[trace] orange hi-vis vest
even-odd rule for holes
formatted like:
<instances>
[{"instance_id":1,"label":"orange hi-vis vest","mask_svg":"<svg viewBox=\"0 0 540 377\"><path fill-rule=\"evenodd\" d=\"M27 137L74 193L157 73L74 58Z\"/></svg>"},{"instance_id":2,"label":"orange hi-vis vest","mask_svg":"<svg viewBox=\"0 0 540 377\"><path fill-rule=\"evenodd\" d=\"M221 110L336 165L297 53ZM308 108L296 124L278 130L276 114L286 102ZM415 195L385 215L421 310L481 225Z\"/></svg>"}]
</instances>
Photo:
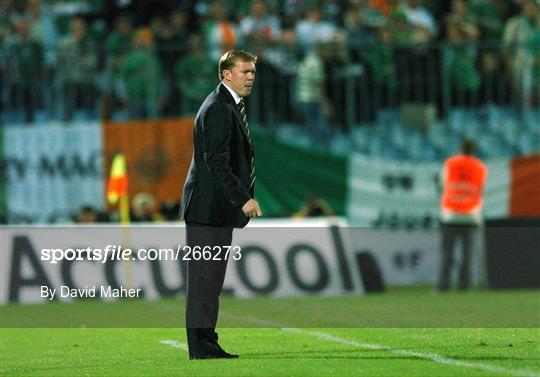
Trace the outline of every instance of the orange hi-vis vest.
<instances>
[{"instance_id":1,"label":"orange hi-vis vest","mask_svg":"<svg viewBox=\"0 0 540 377\"><path fill-rule=\"evenodd\" d=\"M469 214L479 211L482 207L483 202L482 195L483 188L487 177L488 171L487 167L477 158L472 156L460 154L447 159L444 164L444 185L443 194L441 200L441 209L446 212Z\"/></svg>"}]
</instances>

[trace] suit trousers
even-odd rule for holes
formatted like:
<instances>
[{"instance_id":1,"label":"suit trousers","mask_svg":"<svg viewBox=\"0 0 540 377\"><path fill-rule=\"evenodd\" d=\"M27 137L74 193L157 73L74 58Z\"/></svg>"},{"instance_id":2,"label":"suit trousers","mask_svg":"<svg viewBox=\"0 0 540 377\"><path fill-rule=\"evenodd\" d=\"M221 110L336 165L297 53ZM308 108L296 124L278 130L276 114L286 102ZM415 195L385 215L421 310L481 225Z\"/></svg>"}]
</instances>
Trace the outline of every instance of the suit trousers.
<instances>
[{"instance_id":1,"label":"suit trousers","mask_svg":"<svg viewBox=\"0 0 540 377\"><path fill-rule=\"evenodd\" d=\"M225 276L227 263L224 249L217 257L218 249L231 245L233 228L212 226L187 222L186 227L186 242L192 251L196 248L201 252L205 247L211 251L211 258L202 257L196 261L192 252L187 263L186 321L187 337L190 357L200 357L211 353L216 350L217 340L215 329L218 317L219 303L219 296L222 290ZM216 256L216 260L212 259Z\"/></svg>"},{"instance_id":2,"label":"suit trousers","mask_svg":"<svg viewBox=\"0 0 540 377\"><path fill-rule=\"evenodd\" d=\"M477 232L478 226L474 225L441 224L442 236L442 260L438 286L439 291L445 291L449 289L450 281L450 277L453 260L454 249L457 243L461 240L463 253L459 273L458 289L463 290L468 289L470 284L470 277L471 261L475 236Z\"/></svg>"}]
</instances>

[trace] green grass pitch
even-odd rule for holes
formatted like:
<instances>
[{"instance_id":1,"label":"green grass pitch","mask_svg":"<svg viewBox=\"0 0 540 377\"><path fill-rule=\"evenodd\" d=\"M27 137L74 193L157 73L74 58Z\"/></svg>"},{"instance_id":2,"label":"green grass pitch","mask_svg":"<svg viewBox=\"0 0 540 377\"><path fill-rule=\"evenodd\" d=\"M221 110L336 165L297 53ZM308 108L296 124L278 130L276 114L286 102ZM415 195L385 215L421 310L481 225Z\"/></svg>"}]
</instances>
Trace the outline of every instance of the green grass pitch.
<instances>
[{"instance_id":1,"label":"green grass pitch","mask_svg":"<svg viewBox=\"0 0 540 377\"><path fill-rule=\"evenodd\" d=\"M222 298L219 325L220 342L227 351L242 355L238 360L188 360L183 322L183 300L168 299L151 302L136 300L107 303L96 301L80 301L69 304L56 303L29 306L9 305L1 307L0 376L479 376L540 376L540 297L537 291L474 291L465 293L453 292L443 295L432 294L430 289L395 289L383 294L368 295L363 297L316 297L281 299L259 298L251 300Z\"/></svg>"}]
</instances>

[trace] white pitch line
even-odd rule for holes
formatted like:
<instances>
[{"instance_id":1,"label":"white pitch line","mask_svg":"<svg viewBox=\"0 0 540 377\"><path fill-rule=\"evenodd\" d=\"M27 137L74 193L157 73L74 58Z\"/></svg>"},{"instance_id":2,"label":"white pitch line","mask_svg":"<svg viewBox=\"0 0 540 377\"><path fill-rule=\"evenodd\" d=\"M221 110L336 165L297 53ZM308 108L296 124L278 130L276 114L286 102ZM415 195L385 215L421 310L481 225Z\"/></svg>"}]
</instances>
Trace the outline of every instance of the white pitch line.
<instances>
[{"instance_id":1,"label":"white pitch line","mask_svg":"<svg viewBox=\"0 0 540 377\"><path fill-rule=\"evenodd\" d=\"M227 317L236 320L241 321L245 321L253 323L258 325L276 328L280 328L287 327L287 325L275 322L257 318L256 317L240 315L235 313L231 313L226 311L220 311L220 315L224 317ZM244 327L242 326L237 326L240 327Z\"/></svg>"},{"instance_id":2,"label":"white pitch line","mask_svg":"<svg viewBox=\"0 0 540 377\"><path fill-rule=\"evenodd\" d=\"M175 348L181 349L187 351L188 351L188 347L186 344L173 340L162 340L158 343L162 344Z\"/></svg>"},{"instance_id":3,"label":"white pitch line","mask_svg":"<svg viewBox=\"0 0 540 377\"><path fill-rule=\"evenodd\" d=\"M323 340L365 349L386 351L394 354L428 360L438 363L459 367L482 370L487 372L513 376L516 377L540 377L540 374L529 370L521 369L512 369L480 363L468 362L443 356L437 354L417 352L408 350L395 348L385 345L360 342L339 337L326 333L309 331L296 328L290 328L285 325L276 322L260 319L255 317L239 315L222 311L222 315L239 320L243 320L260 325L279 328L283 331L313 336Z\"/></svg>"},{"instance_id":4,"label":"white pitch line","mask_svg":"<svg viewBox=\"0 0 540 377\"><path fill-rule=\"evenodd\" d=\"M494 373L519 377L539 377L539 374L529 370L521 369L511 369L487 364L468 362L456 359L448 358L444 356L436 354L418 352L401 349L393 348L389 346L377 344L359 342L331 335L326 333L306 331L296 328L282 328L283 331L291 332L313 336L323 340L361 348L373 350L380 350L390 352L398 355L418 358L432 361L437 363L467 368L483 370L490 373Z\"/></svg>"}]
</instances>

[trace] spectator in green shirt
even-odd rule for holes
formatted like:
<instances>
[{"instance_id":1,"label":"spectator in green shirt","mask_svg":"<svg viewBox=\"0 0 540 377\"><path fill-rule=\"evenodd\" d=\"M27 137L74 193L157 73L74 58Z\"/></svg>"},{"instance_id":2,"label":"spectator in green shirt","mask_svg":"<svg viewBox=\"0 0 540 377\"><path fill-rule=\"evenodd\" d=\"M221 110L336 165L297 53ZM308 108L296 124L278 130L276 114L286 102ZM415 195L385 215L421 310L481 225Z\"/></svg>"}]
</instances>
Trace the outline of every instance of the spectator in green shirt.
<instances>
[{"instance_id":1,"label":"spectator in green shirt","mask_svg":"<svg viewBox=\"0 0 540 377\"><path fill-rule=\"evenodd\" d=\"M121 81L119 79L118 71L123 58L132 50L133 29L132 22L130 18L126 16L120 16L114 20L114 29L105 41L106 55L106 73L107 77L106 82L107 87L105 91L107 98L111 103L113 107L119 102L126 101L125 95L122 91Z\"/></svg>"},{"instance_id":2,"label":"spectator in green shirt","mask_svg":"<svg viewBox=\"0 0 540 377\"><path fill-rule=\"evenodd\" d=\"M108 58L113 61L113 66L118 66L117 61L124 55L129 52L132 46L133 28L130 18L123 16L117 17L114 22L114 29L105 41L105 46L108 54Z\"/></svg>"},{"instance_id":3,"label":"spectator in green shirt","mask_svg":"<svg viewBox=\"0 0 540 377\"><path fill-rule=\"evenodd\" d=\"M175 71L175 82L181 94L181 102L180 100L181 114L185 116L195 115L197 111L208 92L217 85L215 72L216 68L212 60L205 51L202 38L199 34L192 34L189 39L190 43L190 53L176 64Z\"/></svg>"},{"instance_id":4,"label":"spectator in green shirt","mask_svg":"<svg viewBox=\"0 0 540 377\"><path fill-rule=\"evenodd\" d=\"M503 55L508 73L511 79L512 89L512 98L514 107L518 115L522 115L524 105L531 103L533 91L533 76L535 56L536 50L529 48L535 44L530 42L534 40L534 35L540 27L538 20L540 17L540 5L534 0L524 0L520 3L521 7L521 13L511 18L506 22L503 37L503 43L505 47Z\"/></svg>"},{"instance_id":5,"label":"spectator in green shirt","mask_svg":"<svg viewBox=\"0 0 540 377\"><path fill-rule=\"evenodd\" d=\"M453 0L451 4L452 10L446 17L445 21L446 25L446 39L448 44L443 53L445 65L456 100L457 105L474 105L472 95L478 88L480 83L480 79L475 65L477 53L476 42L479 35L479 29L464 0Z\"/></svg>"},{"instance_id":6,"label":"spectator in green shirt","mask_svg":"<svg viewBox=\"0 0 540 377\"><path fill-rule=\"evenodd\" d=\"M325 89L326 78L324 67L324 63L321 57L323 50L323 44L317 43L315 48L308 52L299 63L297 68L296 95L296 99L303 114L304 124L305 130L310 134L312 145L321 148L328 148L330 145L330 131L328 121L332 114L333 109L327 97Z\"/></svg>"},{"instance_id":7,"label":"spectator in green shirt","mask_svg":"<svg viewBox=\"0 0 540 377\"><path fill-rule=\"evenodd\" d=\"M30 38L30 29L27 21L21 18L15 22L16 34L10 38L7 38L6 45L7 54L6 63L7 77L11 85L16 106L23 108L25 121L29 123L34 121L34 116L38 101L37 95L39 92L36 88L43 75L42 67L44 62L42 47L38 42Z\"/></svg>"},{"instance_id":8,"label":"spectator in green shirt","mask_svg":"<svg viewBox=\"0 0 540 377\"><path fill-rule=\"evenodd\" d=\"M370 63L373 70L373 76L375 87L375 92L376 100L379 106L384 105L388 106L394 99L397 96L398 82L394 60L394 53L393 49L394 37L390 26L382 26L378 29L379 45L370 49L367 54Z\"/></svg>"},{"instance_id":9,"label":"spectator in green shirt","mask_svg":"<svg viewBox=\"0 0 540 377\"><path fill-rule=\"evenodd\" d=\"M97 89L96 87L97 71L97 48L95 42L90 36L87 30L87 24L84 18L80 17L74 17L70 23L70 33L61 40L58 47L58 65L57 70L62 90L61 90L63 101L63 116L64 120L71 120L75 110L84 110L89 114L96 110Z\"/></svg>"},{"instance_id":10,"label":"spectator in green shirt","mask_svg":"<svg viewBox=\"0 0 540 377\"><path fill-rule=\"evenodd\" d=\"M153 48L153 36L148 28L141 28L135 34L133 42L134 46L133 50L125 56L120 65L118 75L125 90L127 101L129 117L133 119L156 118L160 115L160 104L162 96L162 72L160 64Z\"/></svg>"}]
</instances>

